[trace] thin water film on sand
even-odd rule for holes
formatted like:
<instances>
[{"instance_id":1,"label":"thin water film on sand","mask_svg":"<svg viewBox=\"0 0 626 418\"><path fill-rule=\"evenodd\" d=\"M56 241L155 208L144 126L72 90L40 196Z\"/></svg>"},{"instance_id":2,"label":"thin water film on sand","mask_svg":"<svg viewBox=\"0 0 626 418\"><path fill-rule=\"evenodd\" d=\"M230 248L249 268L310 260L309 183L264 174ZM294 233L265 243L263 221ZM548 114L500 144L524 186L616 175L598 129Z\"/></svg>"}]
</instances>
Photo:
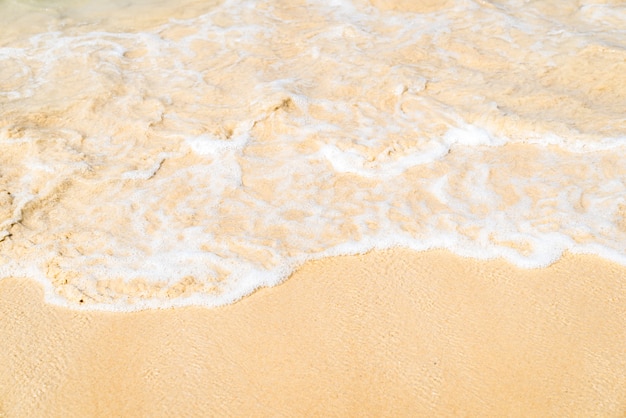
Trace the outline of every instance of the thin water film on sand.
<instances>
[{"instance_id":1,"label":"thin water film on sand","mask_svg":"<svg viewBox=\"0 0 626 418\"><path fill-rule=\"evenodd\" d=\"M104 4L77 0L64 2L4 1L0 50L0 277L29 277L44 283L49 301L87 309L126 310L196 304L212 306L234 302L259 287L277 284L305 260L396 246L418 249L447 248L461 255L480 258L502 257L524 268L548 266L565 251L593 253L626 265L626 168L622 163L626 147L626 7L618 2L582 1L537 2L468 0L414 3L399 1L189 1L182 7L156 1L123 1Z\"/></svg>"}]
</instances>

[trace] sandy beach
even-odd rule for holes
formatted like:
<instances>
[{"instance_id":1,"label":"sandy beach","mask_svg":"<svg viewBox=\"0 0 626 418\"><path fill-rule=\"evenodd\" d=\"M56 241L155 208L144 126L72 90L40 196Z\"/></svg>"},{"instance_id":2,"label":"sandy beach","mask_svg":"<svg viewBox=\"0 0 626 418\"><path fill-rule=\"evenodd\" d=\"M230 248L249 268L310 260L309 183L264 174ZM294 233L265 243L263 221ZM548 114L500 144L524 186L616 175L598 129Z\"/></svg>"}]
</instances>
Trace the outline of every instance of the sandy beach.
<instances>
[{"instance_id":1,"label":"sandy beach","mask_svg":"<svg viewBox=\"0 0 626 418\"><path fill-rule=\"evenodd\" d=\"M626 417L626 2L613 0L305 0L123 0L9 0L0 2L0 418L87 417Z\"/></svg>"},{"instance_id":2,"label":"sandy beach","mask_svg":"<svg viewBox=\"0 0 626 418\"><path fill-rule=\"evenodd\" d=\"M596 257L568 255L548 268L523 270L499 260L483 261L462 258L445 251L417 252L396 250L308 262L283 284L259 291L233 305L212 309L194 307L126 313L79 312L44 304L42 289L32 281L9 279L0 281L0 417L11 417L340 416L625 416L626 404L626 269Z\"/></svg>"}]
</instances>

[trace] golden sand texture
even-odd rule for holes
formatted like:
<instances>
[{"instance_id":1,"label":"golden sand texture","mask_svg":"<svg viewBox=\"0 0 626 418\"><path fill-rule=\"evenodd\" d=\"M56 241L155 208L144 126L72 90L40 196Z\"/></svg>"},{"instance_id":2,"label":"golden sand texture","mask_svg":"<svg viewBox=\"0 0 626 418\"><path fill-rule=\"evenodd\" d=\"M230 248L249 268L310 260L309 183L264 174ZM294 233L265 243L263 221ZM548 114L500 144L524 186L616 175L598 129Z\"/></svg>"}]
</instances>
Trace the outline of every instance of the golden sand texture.
<instances>
[{"instance_id":1,"label":"golden sand texture","mask_svg":"<svg viewBox=\"0 0 626 418\"><path fill-rule=\"evenodd\" d=\"M467 260L443 251L417 252L394 250L308 262L281 286L262 290L233 305L212 309L194 307L130 313L80 312L43 304L43 291L30 281L11 279L0 281L0 417L328 416L625 416L626 402L626 269L593 256L566 256L548 269L520 270L504 262Z\"/></svg>"}]
</instances>

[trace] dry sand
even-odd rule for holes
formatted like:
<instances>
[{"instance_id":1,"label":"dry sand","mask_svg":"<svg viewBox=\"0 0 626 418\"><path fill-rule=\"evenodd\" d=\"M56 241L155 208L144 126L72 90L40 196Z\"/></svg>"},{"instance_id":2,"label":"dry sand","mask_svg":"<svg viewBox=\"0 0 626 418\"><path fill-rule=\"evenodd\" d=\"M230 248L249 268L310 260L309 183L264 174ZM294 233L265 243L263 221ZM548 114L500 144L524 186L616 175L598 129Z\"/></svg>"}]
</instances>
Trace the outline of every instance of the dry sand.
<instances>
[{"instance_id":1,"label":"dry sand","mask_svg":"<svg viewBox=\"0 0 626 418\"><path fill-rule=\"evenodd\" d=\"M547 269L521 270L501 261L476 261L458 257L444 251L416 252L398 250L309 262L281 286L261 290L236 304L217 309L187 308L127 313L78 312L44 304L42 291L34 282L10 279L0 281L0 417L319 416L625 416L626 406L626 269L593 256L567 256Z\"/></svg>"}]
</instances>

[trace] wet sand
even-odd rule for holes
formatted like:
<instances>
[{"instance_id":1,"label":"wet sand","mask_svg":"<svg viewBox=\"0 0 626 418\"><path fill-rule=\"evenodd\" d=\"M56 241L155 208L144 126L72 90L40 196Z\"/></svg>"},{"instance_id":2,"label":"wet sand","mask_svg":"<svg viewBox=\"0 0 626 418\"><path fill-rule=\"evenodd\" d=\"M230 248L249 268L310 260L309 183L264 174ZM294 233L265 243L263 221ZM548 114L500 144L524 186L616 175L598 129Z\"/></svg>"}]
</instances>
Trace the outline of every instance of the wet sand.
<instances>
[{"instance_id":1,"label":"wet sand","mask_svg":"<svg viewBox=\"0 0 626 418\"><path fill-rule=\"evenodd\" d=\"M626 269L593 256L567 256L547 269L521 270L502 261L479 261L461 258L445 251L416 252L397 250L308 262L280 286L261 290L235 304L215 309L194 307L130 313L79 312L44 304L42 290L35 282L13 279L0 280L0 417L4 417L175 416L625 416L626 407Z\"/></svg>"}]
</instances>

